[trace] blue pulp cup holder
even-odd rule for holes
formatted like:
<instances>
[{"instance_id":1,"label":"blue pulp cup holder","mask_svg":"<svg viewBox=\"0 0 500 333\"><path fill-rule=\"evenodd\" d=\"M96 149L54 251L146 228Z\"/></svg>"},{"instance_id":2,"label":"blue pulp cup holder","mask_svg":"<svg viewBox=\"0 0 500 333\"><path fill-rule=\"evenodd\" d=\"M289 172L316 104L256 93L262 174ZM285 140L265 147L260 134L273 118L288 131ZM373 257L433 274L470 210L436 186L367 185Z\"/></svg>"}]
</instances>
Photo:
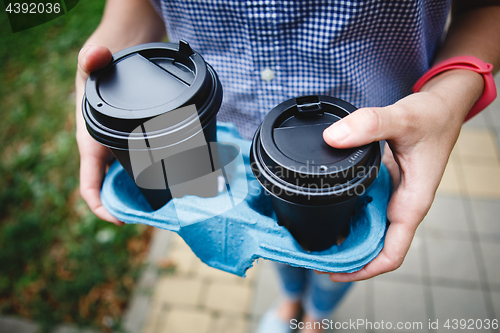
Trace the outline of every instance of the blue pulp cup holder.
<instances>
[{"instance_id":1,"label":"blue pulp cup holder","mask_svg":"<svg viewBox=\"0 0 500 333\"><path fill-rule=\"evenodd\" d=\"M181 198L174 198L161 208L153 212L135 184L118 162L113 163L106 176L101 193L102 203L109 212L120 220L129 224L137 223L149 225L178 233L202 261L212 267L241 276L250 268L256 259L262 258L319 271L334 272L351 272L358 271L377 256L383 247L387 225L386 210L391 195L392 183L387 169L383 164L376 180L359 199L351 223L349 235L341 244L320 252L305 252L285 228L278 225L269 197L254 177L249 164L250 141L241 138L233 124L217 123L217 138L219 143L227 142L240 148L240 153L231 172L226 178L231 180L226 189L213 198L202 198L188 195ZM221 210L221 204L227 207Z\"/></svg>"}]
</instances>

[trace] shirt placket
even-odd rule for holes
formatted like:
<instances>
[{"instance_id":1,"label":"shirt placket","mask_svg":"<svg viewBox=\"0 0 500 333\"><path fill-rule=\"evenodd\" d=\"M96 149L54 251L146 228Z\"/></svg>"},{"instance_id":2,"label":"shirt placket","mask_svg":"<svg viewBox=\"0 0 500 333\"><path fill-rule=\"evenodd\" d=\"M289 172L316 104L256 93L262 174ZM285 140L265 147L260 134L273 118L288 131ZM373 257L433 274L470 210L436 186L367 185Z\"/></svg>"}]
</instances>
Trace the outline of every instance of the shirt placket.
<instances>
[{"instance_id":1,"label":"shirt placket","mask_svg":"<svg viewBox=\"0 0 500 333\"><path fill-rule=\"evenodd\" d=\"M279 11L276 1L272 0L268 1L246 1L249 39L251 43L254 68L254 76L257 83L257 94L259 106L259 120L261 121L266 113L270 111L269 108L280 102L281 88L280 81L279 48L280 50L279 33Z\"/></svg>"}]
</instances>

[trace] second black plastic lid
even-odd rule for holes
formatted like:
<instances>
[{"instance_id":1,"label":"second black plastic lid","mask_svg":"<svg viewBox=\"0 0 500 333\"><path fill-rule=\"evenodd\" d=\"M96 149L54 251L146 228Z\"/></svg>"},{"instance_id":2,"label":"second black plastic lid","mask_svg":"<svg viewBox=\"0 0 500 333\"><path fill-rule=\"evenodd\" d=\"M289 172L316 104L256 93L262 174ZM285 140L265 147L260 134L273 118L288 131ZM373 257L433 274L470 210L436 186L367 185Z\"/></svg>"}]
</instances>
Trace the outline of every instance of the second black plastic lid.
<instances>
[{"instance_id":1,"label":"second black plastic lid","mask_svg":"<svg viewBox=\"0 0 500 333\"><path fill-rule=\"evenodd\" d=\"M344 197L342 193L351 186L369 186L376 176L378 170L371 170L380 166L380 150L378 142L351 149L337 149L327 145L323 138L323 131L332 124L355 111L356 107L342 100L328 96L313 95L290 99L276 106L265 118L254 138L252 151L253 167L260 182L273 193L278 189L315 196L325 196L335 193L340 197ZM290 196L285 195L286 199Z\"/></svg>"}]
</instances>

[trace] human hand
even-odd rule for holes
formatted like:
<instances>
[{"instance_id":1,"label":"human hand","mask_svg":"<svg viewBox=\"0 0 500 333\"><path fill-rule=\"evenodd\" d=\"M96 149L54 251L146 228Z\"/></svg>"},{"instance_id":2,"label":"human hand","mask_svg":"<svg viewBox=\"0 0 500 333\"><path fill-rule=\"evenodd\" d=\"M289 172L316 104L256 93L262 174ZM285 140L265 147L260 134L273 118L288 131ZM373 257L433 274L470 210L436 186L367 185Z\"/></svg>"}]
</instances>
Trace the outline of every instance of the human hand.
<instances>
[{"instance_id":1,"label":"human hand","mask_svg":"<svg viewBox=\"0 0 500 333\"><path fill-rule=\"evenodd\" d=\"M390 223L386 236L384 247L378 256L361 270L353 273L330 273L331 280L337 282L364 280L396 269L401 265L410 246L416 230L430 208L446 166L449 156L458 137L461 126L468 111L481 94L483 87L483 79L479 74L462 70L453 70L442 74L429 81L419 93L412 94L389 106L380 108L362 108L326 129L323 134L324 140L331 146L338 148L348 148L360 146L376 141L387 140L388 146L383 161L388 168L394 183L394 191L387 209L387 217Z\"/></svg>"},{"instance_id":2,"label":"human hand","mask_svg":"<svg viewBox=\"0 0 500 333\"><path fill-rule=\"evenodd\" d=\"M118 225L124 224L109 213L102 205L100 198L100 192L105 173L110 164L113 160L113 156L110 150L93 139L87 131L81 108L84 91L85 83L90 73L104 67L111 61L112 55L108 48L101 46L86 45L81 50L78 57L78 68L76 78L76 137L80 155L80 192L82 197L87 203L94 214L100 218Z\"/></svg>"}]
</instances>

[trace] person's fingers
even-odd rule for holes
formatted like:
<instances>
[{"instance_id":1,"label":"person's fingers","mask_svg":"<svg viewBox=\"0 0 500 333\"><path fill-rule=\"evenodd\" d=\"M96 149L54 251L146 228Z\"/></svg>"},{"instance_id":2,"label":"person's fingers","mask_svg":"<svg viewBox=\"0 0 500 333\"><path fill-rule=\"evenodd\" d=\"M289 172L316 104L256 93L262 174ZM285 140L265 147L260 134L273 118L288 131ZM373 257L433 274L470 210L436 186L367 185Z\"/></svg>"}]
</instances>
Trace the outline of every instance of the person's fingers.
<instances>
[{"instance_id":1,"label":"person's fingers","mask_svg":"<svg viewBox=\"0 0 500 333\"><path fill-rule=\"evenodd\" d=\"M100 193L104 175L105 164L102 159L91 156L82 156L80 168L80 192L82 197L87 203L94 214L103 220L119 225L123 225L124 223L120 221L109 213L102 205L100 198Z\"/></svg>"},{"instance_id":2,"label":"person's fingers","mask_svg":"<svg viewBox=\"0 0 500 333\"><path fill-rule=\"evenodd\" d=\"M91 45L85 45L80 51L78 57L78 63L79 69L88 75L92 72L102 68L106 66L112 59L112 55L109 49L103 46Z\"/></svg>"},{"instance_id":3,"label":"person's fingers","mask_svg":"<svg viewBox=\"0 0 500 333\"><path fill-rule=\"evenodd\" d=\"M359 109L341 120L334 123L323 132L323 137L326 143L336 148L347 148L358 147L375 141L388 140L399 137L402 130L402 120L399 114L397 107L392 106L383 108L365 108Z\"/></svg>"},{"instance_id":4,"label":"person's fingers","mask_svg":"<svg viewBox=\"0 0 500 333\"><path fill-rule=\"evenodd\" d=\"M414 231L405 224L403 223L396 223L389 226L385 240L384 247L380 253L375 259L360 270L352 273L330 273L330 279L335 282L344 282L365 280L384 273L395 270L401 265L413 239Z\"/></svg>"},{"instance_id":5,"label":"person's fingers","mask_svg":"<svg viewBox=\"0 0 500 333\"><path fill-rule=\"evenodd\" d=\"M342 282L364 280L397 269L403 262L405 256L409 249L416 230L419 224L424 218L432 203L434 196L434 192L433 187L424 186L420 185L424 182L425 175L419 172L415 174L408 172L408 175L404 175L399 185L391 198L387 210L387 217L390 223L384 243L384 247L378 256L371 262L358 272L350 273L336 273L330 274L331 281Z\"/></svg>"},{"instance_id":6,"label":"person's fingers","mask_svg":"<svg viewBox=\"0 0 500 333\"><path fill-rule=\"evenodd\" d=\"M106 159L104 155L100 156L95 156L96 149L102 149L103 147L94 148L90 147L95 143L86 130L80 108L84 83L90 73L106 66L112 60L112 55L109 49L103 46L87 45L80 50L78 57L78 67L76 83L77 91L76 101L77 123L77 141L81 156L80 173L80 192L82 197L87 203L96 216L102 219L118 225L124 224L110 214L102 205L100 198L100 192L105 173L106 163ZM94 155L88 153L93 151Z\"/></svg>"}]
</instances>

